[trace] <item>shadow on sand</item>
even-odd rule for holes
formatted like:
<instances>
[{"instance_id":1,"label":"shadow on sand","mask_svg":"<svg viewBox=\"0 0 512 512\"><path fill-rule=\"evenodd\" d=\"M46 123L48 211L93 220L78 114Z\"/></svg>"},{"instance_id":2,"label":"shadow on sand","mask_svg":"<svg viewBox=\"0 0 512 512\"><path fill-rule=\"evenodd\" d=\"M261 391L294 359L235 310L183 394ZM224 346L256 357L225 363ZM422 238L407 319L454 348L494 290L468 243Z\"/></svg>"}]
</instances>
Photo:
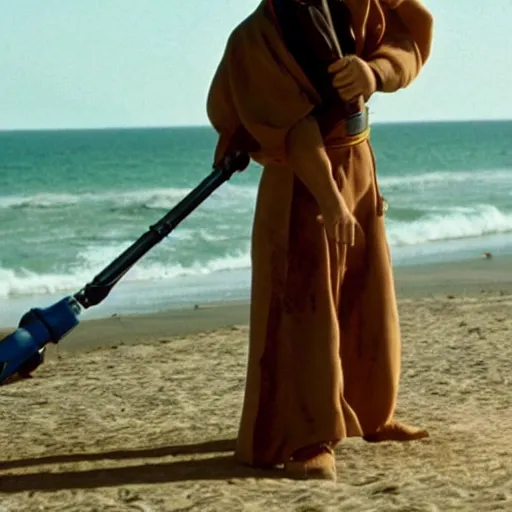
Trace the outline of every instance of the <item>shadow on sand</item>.
<instances>
[{"instance_id":1,"label":"shadow on sand","mask_svg":"<svg viewBox=\"0 0 512 512\"><path fill-rule=\"evenodd\" d=\"M236 440L230 439L202 443L164 447L159 448L61 455L5 461L0 464L2 470L26 468L31 466L112 460L117 461L132 459L151 459L175 456L217 454L211 457L172 462L148 463L110 468L92 469L81 471L50 472L47 470L29 473L0 475L0 493L15 493L27 491L37 491L50 492L59 490L84 489L140 484L154 484L196 480L219 480L262 477L272 478L282 474L276 470L259 470L244 466L237 462L232 453L226 456L226 452L233 452Z\"/></svg>"}]
</instances>

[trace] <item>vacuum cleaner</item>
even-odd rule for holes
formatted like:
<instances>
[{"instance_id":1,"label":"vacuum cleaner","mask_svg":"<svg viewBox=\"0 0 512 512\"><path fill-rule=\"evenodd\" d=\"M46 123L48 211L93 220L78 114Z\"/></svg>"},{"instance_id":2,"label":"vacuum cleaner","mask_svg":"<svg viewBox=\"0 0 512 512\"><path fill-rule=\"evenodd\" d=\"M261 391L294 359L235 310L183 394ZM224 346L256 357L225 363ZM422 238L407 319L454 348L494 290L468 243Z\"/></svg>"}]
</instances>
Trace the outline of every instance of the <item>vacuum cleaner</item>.
<instances>
[{"instance_id":1,"label":"vacuum cleaner","mask_svg":"<svg viewBox=\"0 0 512 512\"><path fill-rule=\"evenodd\" d=\"M220 186L231 178L234 173L245 170L250 162L249 154L241 151L232 151L218 164L214 164L210 174L161 219L154 224L137 240L74 295L67 296L47 308L33 308L23 315L15 331L0 341L0 385L8 384L18 380L28 378L44 361L46 346L50 343L56 344L79 324L79 315L85 310L101 303L132 266L173 231L181 222Z\"/></svg>"}]
</instances>

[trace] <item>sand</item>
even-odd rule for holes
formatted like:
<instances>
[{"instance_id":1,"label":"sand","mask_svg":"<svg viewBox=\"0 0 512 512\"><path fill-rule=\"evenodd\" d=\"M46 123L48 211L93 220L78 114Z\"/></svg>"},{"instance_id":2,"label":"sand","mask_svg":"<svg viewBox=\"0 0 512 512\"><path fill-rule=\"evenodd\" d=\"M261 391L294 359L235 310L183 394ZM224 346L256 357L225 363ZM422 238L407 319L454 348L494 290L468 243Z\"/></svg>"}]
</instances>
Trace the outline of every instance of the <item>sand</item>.
<instances>
[{"instance_id":1,"label":"sand","mask_svg":"<svg viewBox=\"0 0 512 512\"><path fill-rule=\"evenodd\" d=\"M138 317L122 317L85 321L57 347L51 346L50 360L38 370L33 379L0 388L0 512L45 511L275 511L485 511L512 510L512 281L509 262L494 259L454 265L405 269L396 274L404 342L402 383L397 417L429 429L431 438L408 444L387 443L372 445L355 438L344 442L337 450L339 482L298 482L286 479L280 472L260 472L237 465L232 456L242 397L247 349L248 304L226 304Z\"/></svg>"}]
</instances>

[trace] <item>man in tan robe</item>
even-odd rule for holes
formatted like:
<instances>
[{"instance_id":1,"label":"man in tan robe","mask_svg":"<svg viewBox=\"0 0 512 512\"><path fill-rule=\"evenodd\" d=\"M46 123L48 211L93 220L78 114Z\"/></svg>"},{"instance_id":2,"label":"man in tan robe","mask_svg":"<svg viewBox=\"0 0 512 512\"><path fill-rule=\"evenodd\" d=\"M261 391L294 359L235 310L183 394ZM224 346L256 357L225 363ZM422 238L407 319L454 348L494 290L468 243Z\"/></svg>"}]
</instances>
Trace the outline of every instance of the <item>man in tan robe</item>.
<instances>
[{"instance_id":1,"label":"man in tan robe","mask_svg":"<svg viewBox=\"0 0 512 512\"><path fill-rule=\"evenodd\" d=\"M394 420L400 369L400 330L390 257L386 238L383 211L371 145L365 104L375 91L392 92L407 86L416 78L430 54L433 20L419 0L345 0L350 16L349 31L354 43L353 52L327 62L332 89L340 101L326 100L285 43L285 33L275 8L278 0L265 0L231 33L224 54L213 79L208 98L208 117L219 134L215 158L218 163L231 149L244 143L251 157L263 166L255 214L252 239L252 293L249 355L244 403L236 452L239 461L257 467L284 466L287 475L295 477L337 478L333 448L348 436L359 436L370 442L390 440L405 441L427 437L427 431ZM334 15L342 0L329 0Z\"/></svg>"}]
</instances>

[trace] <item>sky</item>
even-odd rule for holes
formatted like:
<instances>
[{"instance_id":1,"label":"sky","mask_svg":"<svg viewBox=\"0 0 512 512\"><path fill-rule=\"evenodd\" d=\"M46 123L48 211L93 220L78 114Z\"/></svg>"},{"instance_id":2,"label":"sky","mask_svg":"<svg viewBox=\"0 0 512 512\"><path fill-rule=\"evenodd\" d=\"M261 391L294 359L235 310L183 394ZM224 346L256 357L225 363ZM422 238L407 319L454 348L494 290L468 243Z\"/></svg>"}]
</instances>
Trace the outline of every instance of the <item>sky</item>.
<instances>
[{"instance_id":1,"label":"sky","mask_svg":"<svg viewBox=\"0 0 512 512\"><path fill-rule=\"evenodd\" d=\"M258 5L258 0L0 0L0 130L206 125L206 98L210 82L231 29ZM408 88L392 95L378 94L370 101L374 123L443 120L512 119L512 0L423 0L435 17L434 43L431 58L417 80Z\"/></svg>"}]
</instances>

